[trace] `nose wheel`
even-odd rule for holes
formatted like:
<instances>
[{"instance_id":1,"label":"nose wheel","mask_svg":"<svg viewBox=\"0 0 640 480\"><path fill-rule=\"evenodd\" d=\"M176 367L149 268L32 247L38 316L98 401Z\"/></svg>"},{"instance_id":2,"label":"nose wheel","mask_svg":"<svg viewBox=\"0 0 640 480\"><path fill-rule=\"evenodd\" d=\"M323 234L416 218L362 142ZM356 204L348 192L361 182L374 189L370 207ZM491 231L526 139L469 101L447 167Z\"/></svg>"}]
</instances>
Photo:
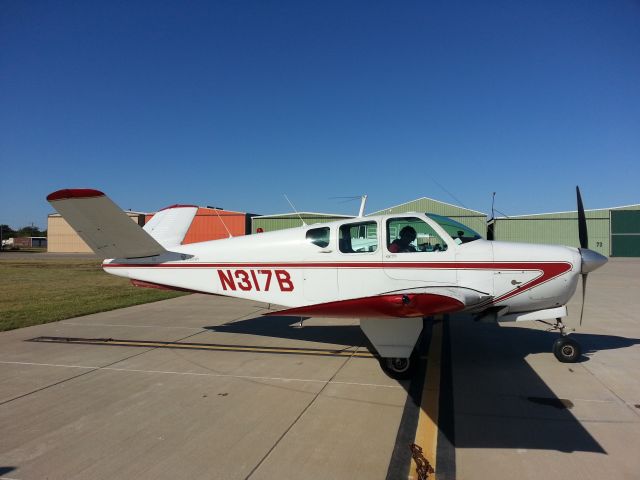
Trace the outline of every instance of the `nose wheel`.
<instances>
[{"instance_id":1,"label":"nose wheel","mask_svg":"<svg viewBox=\"0 0 640 480\"><path fill-rule=\"evenodd\" d=\"M559 330L561 337L555 340L553 344L552 350L556 358L563 363L574 363L578 361L582 354L582 349L579 343L575 340L569 337L565 331L566 327L562 322L560 318L557 318L555 324L550 323L542 320L538 320L543 323L551 326L547 331Z\"/></svg>"},{"instance_id":2,"label":"nose wheel","mask_svg":"<svg viewBox=\"0 0 640 480\"><path fill-rule=\"evenodd\" d=\"M566 336L556 339L553 345L553 353L558 360L563 363L576 363L581 356L581 347L579 343L572 339Z\"/></svg>"}]
</instances>

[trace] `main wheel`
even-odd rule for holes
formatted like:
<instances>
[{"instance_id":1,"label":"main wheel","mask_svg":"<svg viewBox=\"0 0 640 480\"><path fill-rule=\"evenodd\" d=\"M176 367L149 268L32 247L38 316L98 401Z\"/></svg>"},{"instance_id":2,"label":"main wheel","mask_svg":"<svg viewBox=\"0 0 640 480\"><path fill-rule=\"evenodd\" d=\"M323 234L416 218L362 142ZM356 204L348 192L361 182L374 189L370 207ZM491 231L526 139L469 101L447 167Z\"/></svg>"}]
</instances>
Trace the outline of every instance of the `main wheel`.
<instances>
[{"instance_id":1,"label":"main wheel","mask_svg":"<svg viewBox=\"0 0 640 480\"><path fill-rule=\"evenodd\" d=\"M567 363L576 363L581 356L581 348L579 343L568 337L563 336L556 340L553 345L553 353L560 362Z\"/></svg>"},{"instance_id":2,"label":"main wheel","mask_svg":"<svg viewBox=\"0 0 640 480\"><path fill-rule=\"evenodd\" d=\"M411 379L415 372L418 362L418 357L414 349L414 353L408 358L402 357L384 358L380 358L380 363L383 370L392 378L401 380L406 379Z\"/></svg>"}]
</instances>

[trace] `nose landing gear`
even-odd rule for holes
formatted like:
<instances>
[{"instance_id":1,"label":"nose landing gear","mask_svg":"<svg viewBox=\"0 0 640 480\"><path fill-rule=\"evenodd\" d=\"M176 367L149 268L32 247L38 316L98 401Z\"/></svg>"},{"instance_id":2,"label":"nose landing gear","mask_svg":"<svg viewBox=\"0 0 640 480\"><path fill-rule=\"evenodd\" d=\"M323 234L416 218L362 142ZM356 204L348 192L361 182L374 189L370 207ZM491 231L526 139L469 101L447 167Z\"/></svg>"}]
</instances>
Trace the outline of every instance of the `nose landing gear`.
<instances>
[{"instance_id":1,"label":"nose landing gear","mask_svg":"<svg viewBox=\"0 0 640 480\"><path fill-rule=\"evenodd\" d=\"M563 363L574 363L578 361L582 354L582 348L578 342L568 336L566 332L566 326L562 323L561 318L556 318L555 324L552 324L543 320L537 320L551 327L547 331L559 330L561 337L555 340L553 344L552 350L556 358Z\"/></svg>"},{"instance_id":2,"label":"nose landing gear","mask_svg":"<svg viewBox=\"0 0 640 480\"><path fill-rule=\"evenodd\" d=\"M572 339L566 336L556 339L553 345L553 353L558 360L563 363L573 363L577 362L581 355L581 348L579 343Z\"/></svg>"}]
</instances>

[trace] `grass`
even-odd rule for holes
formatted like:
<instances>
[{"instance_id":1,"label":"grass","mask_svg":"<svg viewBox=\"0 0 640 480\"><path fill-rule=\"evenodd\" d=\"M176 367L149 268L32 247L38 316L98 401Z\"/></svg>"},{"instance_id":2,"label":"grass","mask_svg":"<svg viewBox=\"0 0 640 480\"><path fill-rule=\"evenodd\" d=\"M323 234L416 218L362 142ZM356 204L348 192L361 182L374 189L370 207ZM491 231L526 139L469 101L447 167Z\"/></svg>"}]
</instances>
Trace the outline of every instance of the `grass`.
<instances>
[{"instance_id":1,"label":"grass","mask_svg":"<svg viewBox=\"0 0 640 480\"><path fill-rule=\"evenodd\" d=\"M181 296L185 293L135 287L130 284L128 279L112 276L102 271L100 260L58 259L10 259L2 258L0 262L0 332L23 327L57 321L73 317Z\"/></svg>"}]
</instances>

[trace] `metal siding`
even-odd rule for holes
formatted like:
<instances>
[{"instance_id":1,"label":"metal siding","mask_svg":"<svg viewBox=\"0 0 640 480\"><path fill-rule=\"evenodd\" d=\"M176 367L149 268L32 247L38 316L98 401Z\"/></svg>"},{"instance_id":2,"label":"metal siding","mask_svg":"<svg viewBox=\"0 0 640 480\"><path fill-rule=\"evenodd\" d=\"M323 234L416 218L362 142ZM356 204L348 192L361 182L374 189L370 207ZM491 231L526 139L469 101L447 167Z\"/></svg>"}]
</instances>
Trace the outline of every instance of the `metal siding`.
<instances>
[{"instance_id":1,"label":"metal siding","mask_svg":"<svg viewBox=\"0 0 640 480\"><path fill-rule=\"evenodd\" d=\"M612 256L617 257L640 257L640 236L636 235L615 235L612 239Z\"/></svg>"},{"instance_id":2,"label":"metal siding","mask_svg":"<svg viewBox=\"0 0 640 480\"><path fill-rule=\"evenodd\" d=\"M65 219L58 214L48 215L47 236L47 251L54 253L94 253L91 249L73 229L66 221ZM139 223L140 214L131 212L125 212L134 222Z\"/></svg>"},{"instance_id":3,"label":"metal siding","mask_svg":"<svg viewBox=\"0 0 640 480\"><path fill-rule=\"evenodd\" d=\"M612 256L619 257L640 257L640 210L633 211L629 210L611 210Z\"/></svg>"},{"instance_id":4,"label":"metal siding","mask_svg":"<svg viewBox=\"0 0 640 480\"><path fill-rule=\"evenodd\" d=\"M640 234L640 210L611 210L612 220L611 230L612 234Z\"/></svg>"},{"instance_id":5,"label":"metal siding","mask_svg":"<svg viewBox=\"0 0 640 480\"><path fill-rule=\"evenodd\" d=\"M301 219L295 213L291 214L256 217L252 218L252 225L251 229L252 233L256 233L258 228L262 228L264 232L280 230L291 228L299 227L303 225ZM302 218L307 225L330 222L338 220L347 220L350 218L329 215L301 213Z\"/></svg>"},{"instance_id":6,"label":"metal siding","mask_svg":"<svg viewBox=\"0 0 640 480\"><path fill-rule=\"evenodd\" d=\"M563 212L550 214L511 218L497 218L495 225L495 240L544 244L552 244L579 247L577 212ZM609 221L609 214L608 210L585 211L589 236L589 247L593 250L608 256L610 252Z\"/></svg>"},{"instance_id":7,"label":"metal siding","mask_svg":"<svg viewBox=\"0 0 640 480\"><path fill-rule=\"evenodd\" d=\"M89 253L93 251L90 248L61 216L49 216L47 230L48 243L47 252L64 253Z\"/></svg>"},{"instance_id":8,"label":"metal siding","mask_svg":"<svg viewBox=\"0 0 640 480\"><path fill-rule=\"evenodd\" d=\"M227 228L232 236L240 236L245 235L245 224L246 214L242 212L237 212L211 209L207 208L199 208L182 243L185 244L221 239L230 237L227 231Z\"/></svg>"},{"instance_id":9,"label":"metal siding","mask_svg":"<svg viewBox=\"0 0 640 480\"><path fill-rule=\"evenodd\" d=\"M426 213L432 213L445 216L453 219L471 228L483 236L486 236L487 222L487 216L475 211L444 203L432 199L422 198L404 204L379 211L370 215L379 214L387 214L417 212Z\"/></svg>"}]
</instances>

